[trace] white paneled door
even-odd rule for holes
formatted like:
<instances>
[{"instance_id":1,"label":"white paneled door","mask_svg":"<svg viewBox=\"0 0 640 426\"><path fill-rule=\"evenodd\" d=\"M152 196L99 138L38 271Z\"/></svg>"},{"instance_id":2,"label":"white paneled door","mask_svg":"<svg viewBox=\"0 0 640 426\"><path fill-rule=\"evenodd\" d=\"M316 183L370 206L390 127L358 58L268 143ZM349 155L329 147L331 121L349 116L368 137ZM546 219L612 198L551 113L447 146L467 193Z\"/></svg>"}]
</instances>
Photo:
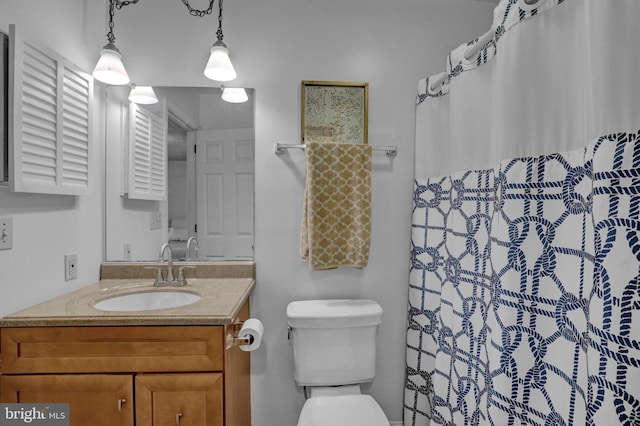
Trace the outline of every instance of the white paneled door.
<instances>
[{"instance_id":1,"label":"white paneled door","mask_svg":"<svg viewBox=\"0 0 640 426\"><path fill-rule=\"evenodd\" d=\"M201 257L213 260L240 260L253 259L254 221L254 129L230 129L228 130L201 130L196 132L196 177L197 237L200 249L199 253Z\"/></svg>"}]
</instances>

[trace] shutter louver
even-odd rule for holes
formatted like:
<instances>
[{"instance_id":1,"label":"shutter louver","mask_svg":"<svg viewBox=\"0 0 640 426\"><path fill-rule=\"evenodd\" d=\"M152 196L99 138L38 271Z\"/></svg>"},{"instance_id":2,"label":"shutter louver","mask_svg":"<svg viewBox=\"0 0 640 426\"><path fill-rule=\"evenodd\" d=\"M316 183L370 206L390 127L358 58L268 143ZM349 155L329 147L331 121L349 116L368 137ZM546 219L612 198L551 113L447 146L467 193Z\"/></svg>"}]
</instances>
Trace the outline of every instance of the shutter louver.
<instances>
[{"instance_id":1,"label":"shutter louver","mask_svg":"<svg viewBox=\"0 0 640 426\"><path fill-rule=\"evenodd\" d=\"M132 108L135 112L133 123L134 123L134 138L133 142L134 154L133 162L129 163L133 166L134 175L133 182L133 191L129 191L129 196L131 199L132 193L136 195L140 194L142 196L150 193L150 134L149 121L144 112L136 106L132 104Z\"/></svg>"},{"instance_id":2,"label":"shutter louver","mask_svg":"<svg viewBox=\"0 0 640 426\"><path fill-rule=\"evenodd\" d=\"M166 141L166 129L162 122L158 117L152 116L151 123L152 140L151 151L150 190L152 194L156 194L164 199L165 185L165 167L166 157L165 153Z\"/></svg>"},{"instance_id":3,"label":"shutter louver","mask_svg":"<svg viewBox=\"0 0 640 426\"><path fill-rule=\"evenodd\" d=\"M57 66L54 60L41 53L34 46L24 43L23 62L22 90L18 94L22 100L22 120L15 124L21 127L22 139L22 147L20 161L22 165L22 179L25 184L31 183L55 186L57 182Z\"/></svg>"},{"instance_id":4,"label":"shutter louver","mask_svg":"<svg viewBox=\"0 0 640 426\"><path fill-rule=\"evenodd\" d=\"M65 67L63 79L63 127L62 131L63 153L62 178L64 185L81 187L88 187L89 181L89 148L88 144L90 129L90 113L89 105L90 90L89 83L82 75L71 69Z\"/></svg>"}]
</instances>

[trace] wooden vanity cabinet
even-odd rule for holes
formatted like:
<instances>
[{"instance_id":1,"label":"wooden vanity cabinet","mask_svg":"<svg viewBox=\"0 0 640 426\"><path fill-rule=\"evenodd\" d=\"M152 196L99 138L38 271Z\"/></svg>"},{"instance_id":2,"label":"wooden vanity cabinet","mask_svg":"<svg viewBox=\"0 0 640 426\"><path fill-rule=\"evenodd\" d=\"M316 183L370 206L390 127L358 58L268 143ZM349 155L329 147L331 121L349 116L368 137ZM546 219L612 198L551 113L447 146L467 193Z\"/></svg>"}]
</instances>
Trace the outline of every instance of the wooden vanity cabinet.
<instances>
[{"instance_id":1,"label":"wooden vanity cabinet","mask_svg":"<svg viewBox=\"0 0 640 426\"><path fill-rule=\"evenodd\" d=\"M59 403L70 403L70 425L112 426L133 426L134 422L133 407L133 396L132 375L85 374L43 375L4 375L0 377L2 388L2 402Z\"/></svg>"},{"instance_id":2,"label":"wooden vanity cabinet","mask_svg":"<svg viewBox=\"0 0 640 426\"><path fill-rule=\"evenodd\" d=\"M0 401L7 403L16 402L65 402L70 404L70 426L131 426L250 426L250 387L249 354L236 347L225 348L226 334L232 332L231 326L119 326L81 327L9 327L1 329L2 359L0 381ZM249 314L248 301L240 311L237 320L247 319Z\"/></svg>"}]
</instances>

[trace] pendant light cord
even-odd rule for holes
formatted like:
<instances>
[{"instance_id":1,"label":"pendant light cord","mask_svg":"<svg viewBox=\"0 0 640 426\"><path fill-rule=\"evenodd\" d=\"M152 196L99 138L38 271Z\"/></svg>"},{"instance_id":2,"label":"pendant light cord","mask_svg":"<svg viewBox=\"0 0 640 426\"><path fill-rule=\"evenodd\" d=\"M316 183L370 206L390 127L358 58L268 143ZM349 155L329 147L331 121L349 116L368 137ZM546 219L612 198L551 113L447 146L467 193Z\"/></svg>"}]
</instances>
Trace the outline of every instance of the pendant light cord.
<instances>
[{"instance_id":1,"label":"pendant light cord","mask_svg":"<svg viewBox=\"0 0 640 426\"><path fill-rule=\"evenodd\" d=\"M199 9L195 9L190 5L189 0L182 0L183 3L187 8L192 16L202 17L206 15L212 14L215 0L209 0L209 8L200 10ZM222 21L223 5L223 0L218 0L219 7L218 22L218 29L216 33L218 40L223 41L222 25Z\"/></svg>"},{"instance_id":2,"label":"pendant light cord","mask_svg":"<svg viewBox=\"0 0 640 426\"><path fill-rule=\"evenodd\" d=\"M115 9L119 10L128 5L138 3L139 0L110 0L109 9L109 31L107 34L107 39L110 44L114 44L116 38L113 31L114 27L114 15ZM215 0L209 0L209 6L205 9L196 9L191 6L188 0L182 0L183 3L189 11L190 15L201 17L212 14ZM216 33L218 40L223 41L222 24L223 1L219 0L218 29Z\"/></svg>"},{"instance_id":3,"label":"pendant light cord","mask_svg":"<svg viewBox=\"0 0 640 426\"><path fill-rule=\"evenodd\" d=\"M188 8L190 15L195 16L202 17L206 15L208 15L212 13L215 0L210 0L209 5L210 6L206 9L198 10L200 9L195 9L189 4L189 0L182 0L183 4Z\"/></svg>"},{"instance_id":4,"label":"pendant light cord","mask_svg":"<svg viewBox=\"0 0 640 426\"><path fill-rule=\"evenodd\" d=\"M223 40L222 25L222 20L223 4L223 0L218 0L219 4L218 27L216 34L218 40L221 41Z\"/></svg>"},{"instance_id":5,"label":"pendant light cord","mask_svg":"<svg viewBox=\"0 0 640 426\"><path fill-rule=\"evenodd\" d=\"M116 8L119 10L123 7L131 4L135 4L140 0L110 0L109 11L109 31L107 34L107 39L110 44L114 44L115 40L115 36L113 32L114 24L114 12Z\"/></svg>"}]
</instances>

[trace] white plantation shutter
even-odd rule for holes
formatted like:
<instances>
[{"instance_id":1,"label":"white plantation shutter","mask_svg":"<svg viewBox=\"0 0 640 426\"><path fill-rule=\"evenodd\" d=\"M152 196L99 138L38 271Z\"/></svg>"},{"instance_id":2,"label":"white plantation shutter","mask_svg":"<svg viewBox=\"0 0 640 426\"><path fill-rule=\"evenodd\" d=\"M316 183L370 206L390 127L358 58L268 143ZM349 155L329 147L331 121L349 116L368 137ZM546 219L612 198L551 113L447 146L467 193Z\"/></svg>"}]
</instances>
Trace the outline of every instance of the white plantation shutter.
<instances>
[{"instance_id":1,"label":"white plantation shutter","mask_svg":"<svg viewBox=\"0 0 640 426\"><path fill-rule=\"evenodd\" d=\"M166 151L167 129L166 108L164 108L165 113L160 116L148 111L134 103L130 103L129 157L128 198L133 199L156 200L166 200L167 149Z\"/></svg>"},{"instance_id":2,"label":"white plantation shutter","mask_svg":"<svg viewBox=\"0 0 640 426\"><path fill-rule=\"evenodd\" d=\"M150 159L150 139L151 141L150 121L143 110L131 102L130 107L130 136L129 147L130 151L129 170L129 181L128 194L129 198L143 198L142 196L150 194L150 172L151 168Z\"/></svg>"},{"instance_id":3,"label":"white plantation shutter","mask_svg":"<svg viewBox=\"0 0 640 426\"><path fill-rule=\"evenodd\" d=\"M9 178L11 191L56 194L85 195L89 193L89 183L91 108L93 93L93 79L56 53L25 40L12 24L10 30L9 79L9 139L10 147Z\"/></svg>"},{"instance_id":4,"label":"white plantation shutter","mask_svg":"<svg viewBox=\"0 0 640 426\"><path fill-rule=\"evenodd\" d=\"M151 159L150 182L151 186L150 190L152 194L159 196L163 200L165 199L166 175L167 153L166 149L167 145L167 120L159 117L155 115L151 115L151 151L150 155Z\"/></svg>"}]
</instances>

